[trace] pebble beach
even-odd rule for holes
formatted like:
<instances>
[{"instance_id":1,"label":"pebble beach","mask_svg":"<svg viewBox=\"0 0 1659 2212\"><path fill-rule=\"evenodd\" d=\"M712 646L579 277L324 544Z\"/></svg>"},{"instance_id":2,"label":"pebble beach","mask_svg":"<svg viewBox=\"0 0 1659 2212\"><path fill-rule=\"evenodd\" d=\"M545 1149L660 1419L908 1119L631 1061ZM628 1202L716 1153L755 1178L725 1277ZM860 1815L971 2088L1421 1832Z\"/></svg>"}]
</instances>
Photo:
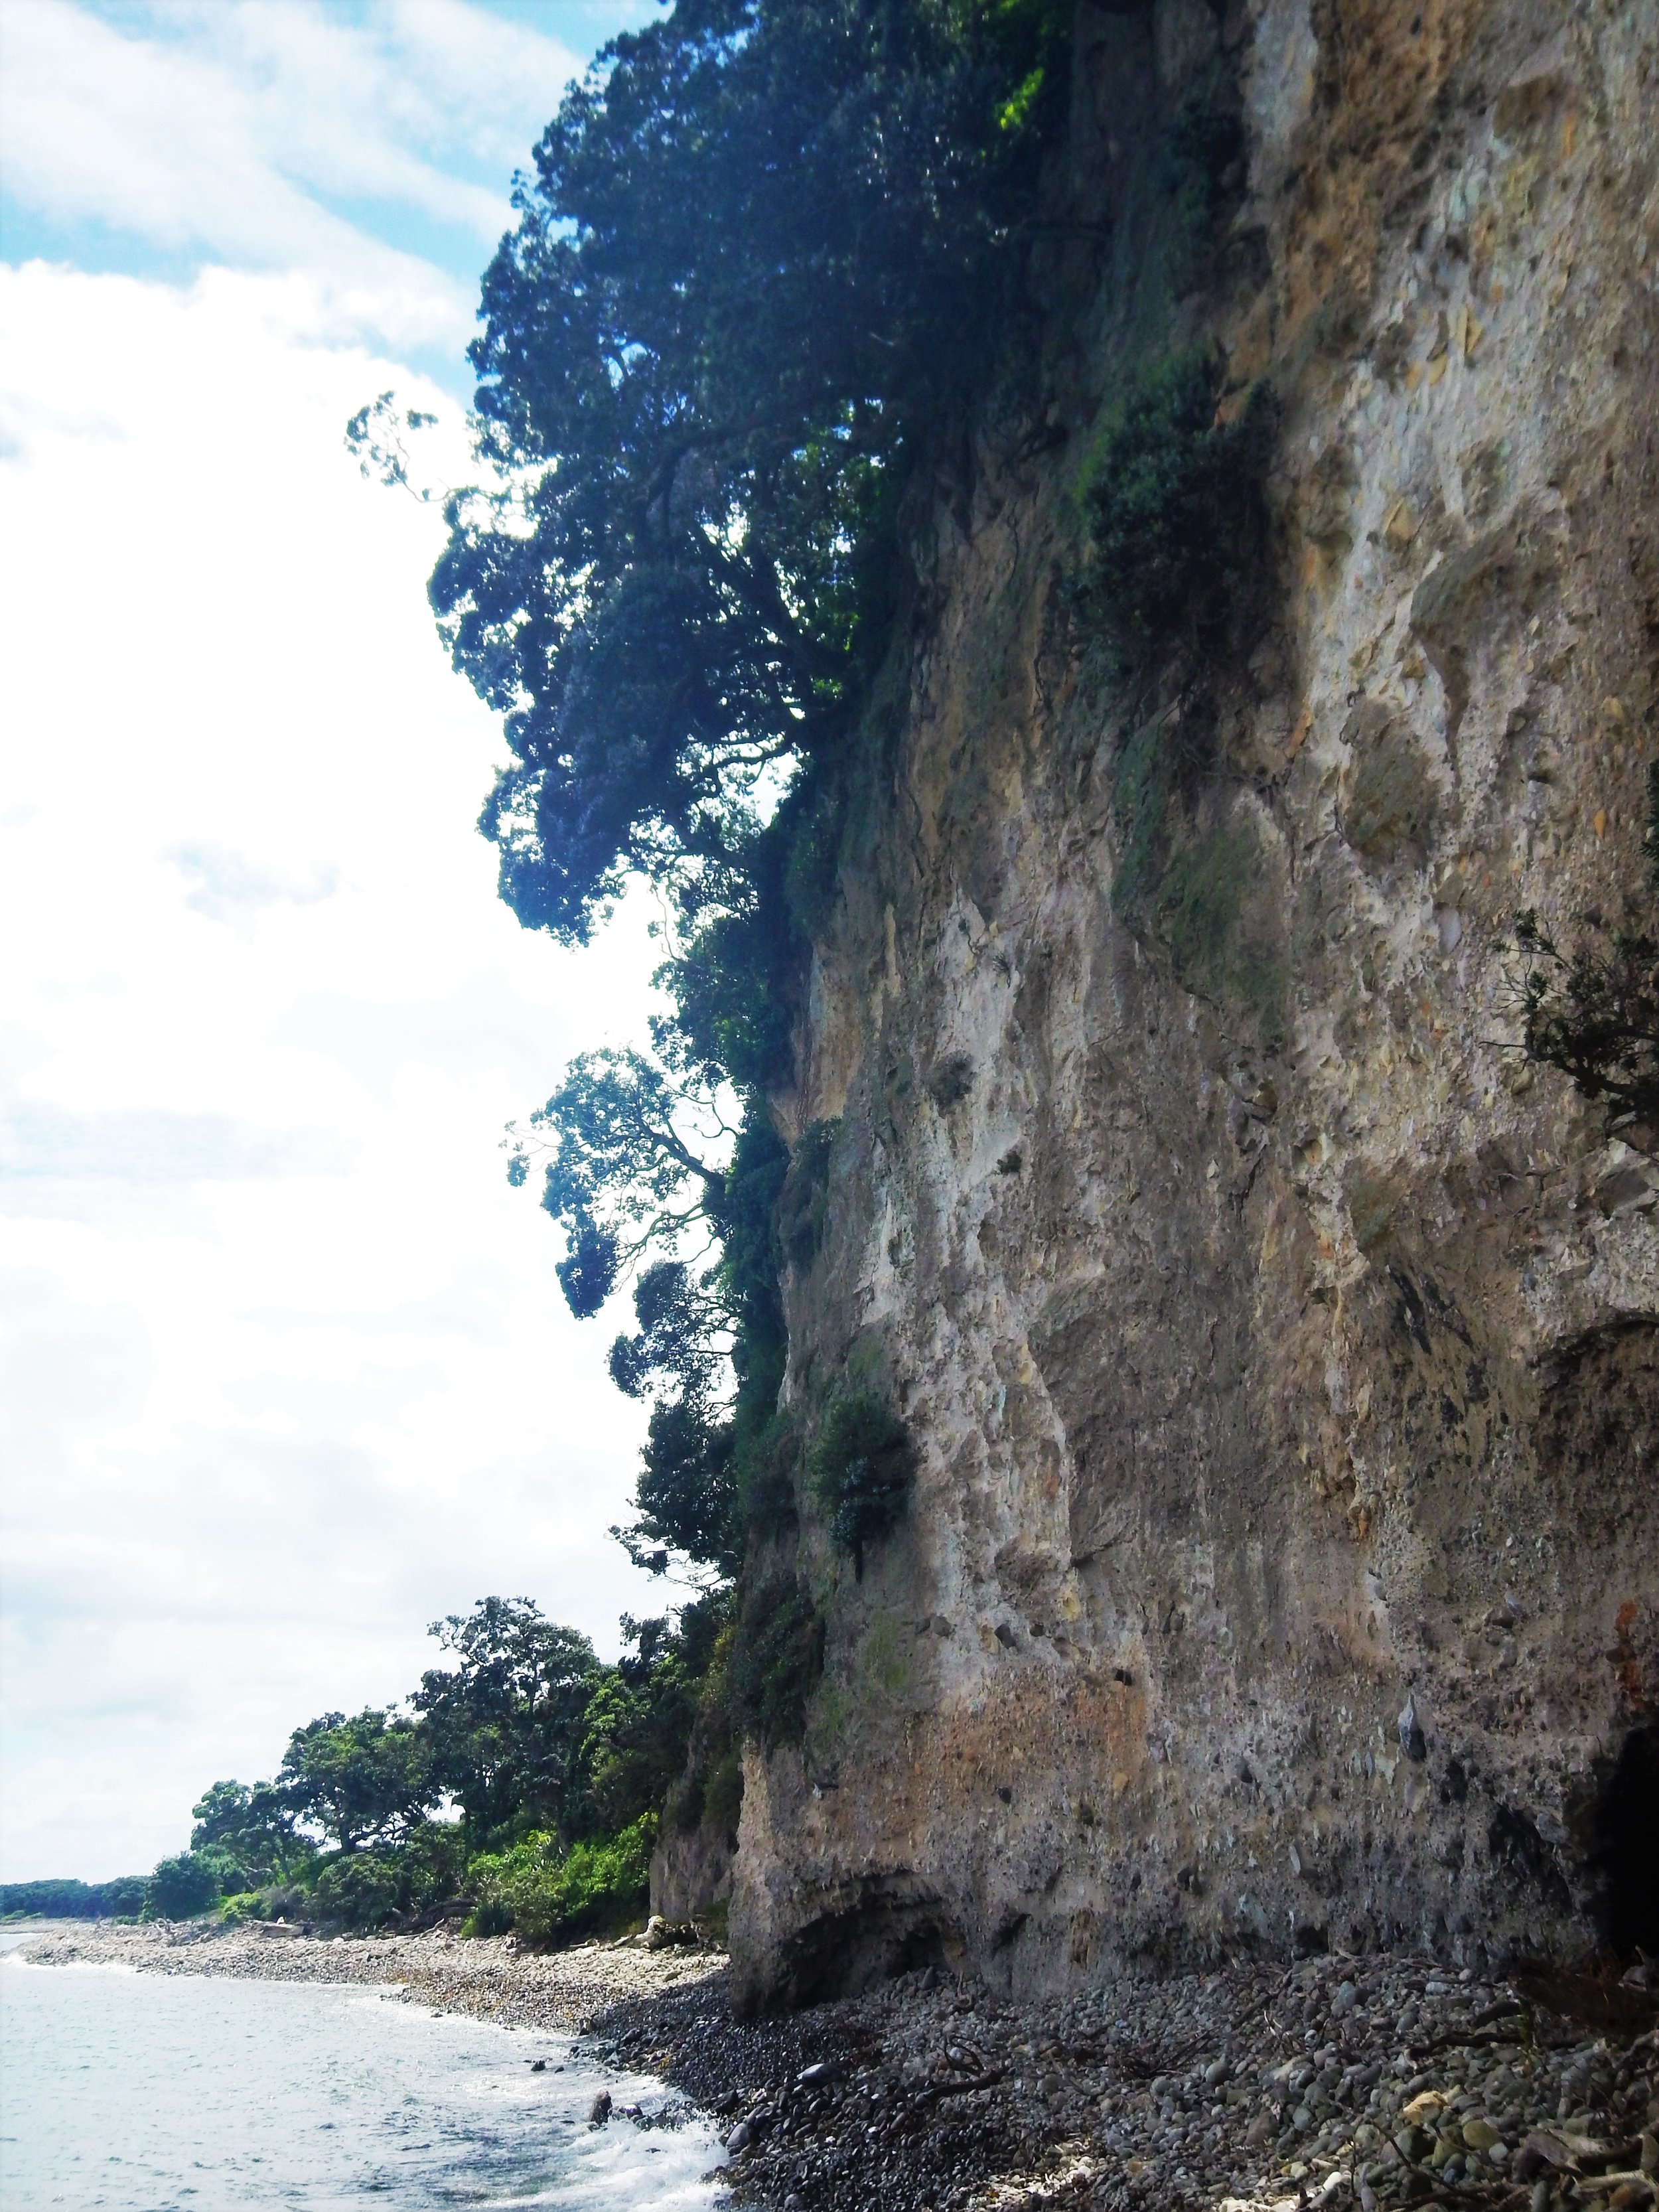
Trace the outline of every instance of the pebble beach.
<instances>
[{"instance_id":1,"label":"pebble beach","mask_svg":"<svg viewBox=\"0 0 1659 2212\"><path fill-rule=\"evenodd\" d=\"M1659 2202L1659 2009L1640 1976L1619 1983L1540 1971L1508 1978L1410 1955L1321 1956L1291 1966L1249 1960L1205 1975L1123 1977L1086 1996L1019 2005L935 1969L780 2020L738 2022L729 2011L725 1957L714 1949L592 1946L544 1954L447 1930L344 1942L267 1929L75 1923L31 1936L27 1952L39 1963L118 1962L140 1971L360 1983L393 1988L404 2002L580 2036L589 2061L658 2075L721 2123L731 2155L720 2177L739 2203L788 2212L1006 2212L1039 2206L1260 2208L1467 2206L1482 2212L1647 2212ZM594 2124L629 2124L621 2106Z\"/></svg>"}]
</instances>

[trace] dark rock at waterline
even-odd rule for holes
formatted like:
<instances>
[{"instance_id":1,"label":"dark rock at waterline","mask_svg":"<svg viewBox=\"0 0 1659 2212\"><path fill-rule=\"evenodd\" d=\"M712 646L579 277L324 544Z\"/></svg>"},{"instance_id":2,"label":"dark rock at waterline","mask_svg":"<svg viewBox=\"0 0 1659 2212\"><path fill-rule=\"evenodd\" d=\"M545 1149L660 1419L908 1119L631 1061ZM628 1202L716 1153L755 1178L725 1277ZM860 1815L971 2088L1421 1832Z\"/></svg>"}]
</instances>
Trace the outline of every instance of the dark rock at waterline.
<instances>
[{"instance_id":1,"label":"dark rock at waterline","mask_svg":"<svg viewBox=\"0 0 1659 2212\"><path fill-rule=\"evenodd\" d=\"M602 2091L594 2098L590 2112L590 2124L596 2126L603 2126L608 2123L612 2112L612 2100L609 2091Z\"/></svg>"}]
</instances>

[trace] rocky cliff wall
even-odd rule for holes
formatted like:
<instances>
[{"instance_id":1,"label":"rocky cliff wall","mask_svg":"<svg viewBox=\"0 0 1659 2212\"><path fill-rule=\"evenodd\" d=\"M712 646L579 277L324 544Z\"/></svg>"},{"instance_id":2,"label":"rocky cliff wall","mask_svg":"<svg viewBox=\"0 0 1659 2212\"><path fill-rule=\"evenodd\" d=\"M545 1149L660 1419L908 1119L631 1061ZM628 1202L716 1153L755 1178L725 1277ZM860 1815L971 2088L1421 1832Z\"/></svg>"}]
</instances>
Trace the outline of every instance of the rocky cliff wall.
<instances>
[{"instance_id":1,"label":"rocky cliff wall","mask_svg":"<svg viewBox=\"0 0 1659 2212\"><path fill-rule=\"evenodd\" d=\"M967 1962L1015 1991L1090 1979L1115 1957L1401 1942L1566 1949L1643 1925L1631 1838L1656 1811L1652 1699L1659 1691L1659 1166L1516 1052L1510 936L1519 908L1560 921L1638 882L1644 764L1659 750L1657 10L1462 0L1161 0L1147 15L1084 14L1072 156L1079 201L1113 237L1056 359L1046 437L983 441L937 506L926 611L896 678L884 765L850 835L841 904L818 952L791 1127L834 1122L824 1248L790 1278L790 1399L805 1408L860 1373L894 1395L921 1450L910 1514L857 1579L805 1516L801 1560L827 1618L826 1668L802 1749L749 1757L730 1928L742 1997L796 2001L927 1959ZM1091 419L1135 357L1207 336L1279 397L1271 575L1237 660L1149 691L1115 679L1066 592L1069 493ZM1158 129L1219 70L1241 98L1249 162L1200 284L1185 294L1146 211ZM1193 726L1152 923L1126 915L1125 763Z\"/></svg>"}]
</instances>

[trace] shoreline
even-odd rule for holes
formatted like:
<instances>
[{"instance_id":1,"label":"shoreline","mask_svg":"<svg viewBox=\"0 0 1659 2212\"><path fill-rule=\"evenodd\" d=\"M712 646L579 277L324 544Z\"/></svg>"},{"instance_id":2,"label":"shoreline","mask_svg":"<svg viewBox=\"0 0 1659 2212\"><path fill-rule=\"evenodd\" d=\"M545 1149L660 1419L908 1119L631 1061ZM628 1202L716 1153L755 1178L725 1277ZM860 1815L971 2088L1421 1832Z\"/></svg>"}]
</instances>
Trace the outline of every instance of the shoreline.
<instances>
[{"instance_id":1,"label":"shoreline","mask_svg":"<svg viewBox=\"0 0 1659 2212\"><path fill-rule=\"evenodd\" d=\"M401 1988L402 2001L580 2037L589 2032L605 2009L629 2000L648 1999L702 1981L724 1965L724 1955L683 1948L649 1952L633 1947L582 1946L546 1954L522 1951L509 1936L465 1938L442 1928L412 1935L324 1938L252 1921L233 1927L194 1922L115 1923L59 1921L17 1929L26 1940L15 1948L33 1964L123 1965L140 1972L189 1972L210 1977Z\"/></svg>"},{"instance_id":2,"label":"shoreline","mask_svg":"<svg viewBox=\"0 0 1659 2212\"><path fill-rule=\"evenodd\" d=\"M1478 1976L1413 1954L1236 1963L1207 1974L1123 1976L1085 1996L1018 2004L935 1969L775 2021L733 2020L724 1954L620 1945L531 1954L507 1937L466 1939L450 1932L335 1940L187 1923L42 1923L18 1948L34 1964L121 1963L138 1970L400 1987L401 2001L571 2035L593 2065L654 2075L727 2129L730 2163L710 2175L739 2203L790 2212L1030 2212L1043 2206L1206 2209L1466 2206L1486 2212L1565 2212L1559 2181L1583 2212L1659 2212L1659 1992L1567 1975Z\"/></svg>"}]
</instances>

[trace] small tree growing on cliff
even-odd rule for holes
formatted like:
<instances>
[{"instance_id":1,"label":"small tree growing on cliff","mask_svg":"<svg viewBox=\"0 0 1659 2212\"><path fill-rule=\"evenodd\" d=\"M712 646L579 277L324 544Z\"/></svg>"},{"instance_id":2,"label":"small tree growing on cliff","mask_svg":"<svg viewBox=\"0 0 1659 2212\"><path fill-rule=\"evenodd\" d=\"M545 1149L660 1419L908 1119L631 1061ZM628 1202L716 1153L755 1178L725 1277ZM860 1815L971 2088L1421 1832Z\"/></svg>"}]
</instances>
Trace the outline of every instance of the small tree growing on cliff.
<instances>
[{"instance_id":1,"label":"small tree growing on cliff","mask_svg":"<svg viewBox=\"0 0 1659 2212\"><path fill-rule=\"evenodd\" d=\"M893 1411L871 1393L860 1391L836 1398L828 1408L810 1455L809 1467L817 1495L828 1513L832 1540L854 1558L855 1579L862 1580L866 1547L887 1536L902 1517L914 1483L915 1454L903 1423Z\"/></svg>"},{"instance_id":2,"label":"small tree growing on cliff","mask_svg":"<svg viewBox=\"0 0 1659 2212\"><path fill-rule=\"evenodd\" d=\"M1260 595L1257 576L1267 547L1267 518L1262 487L1276 430L1277 408L1269 388L1258 385L1230 421L1218 418L1227 370L1218 351L1198 347L1152 364L1133 375L1101 422L1084 464L1077 495L1086 530L1080 583L1128 653L1140 655L1170 641L1212 642L1217 631Z\"/></svg>"},{"instance_id":3,"label":"small tree growing on cliff","mask_svg":"<svg viewBox=\"0 0 1659 2212\"><path fill-rule=\"evenodd\" d=\"M1608 1129L1646 1147L1659 1140L1659 761L1648 769L1649 819L1643 846L1648 870L1646 919L1634 908L1622 926L1609 927L1597 917L1584 916L1574 941L1563 946L1528 909L1517 917L1516 938L1527 964L1522 985L1522 1045L1527 1059L1565 1073L1581 1094L1605 1109Z\"/></svg>"}]
</instances>

